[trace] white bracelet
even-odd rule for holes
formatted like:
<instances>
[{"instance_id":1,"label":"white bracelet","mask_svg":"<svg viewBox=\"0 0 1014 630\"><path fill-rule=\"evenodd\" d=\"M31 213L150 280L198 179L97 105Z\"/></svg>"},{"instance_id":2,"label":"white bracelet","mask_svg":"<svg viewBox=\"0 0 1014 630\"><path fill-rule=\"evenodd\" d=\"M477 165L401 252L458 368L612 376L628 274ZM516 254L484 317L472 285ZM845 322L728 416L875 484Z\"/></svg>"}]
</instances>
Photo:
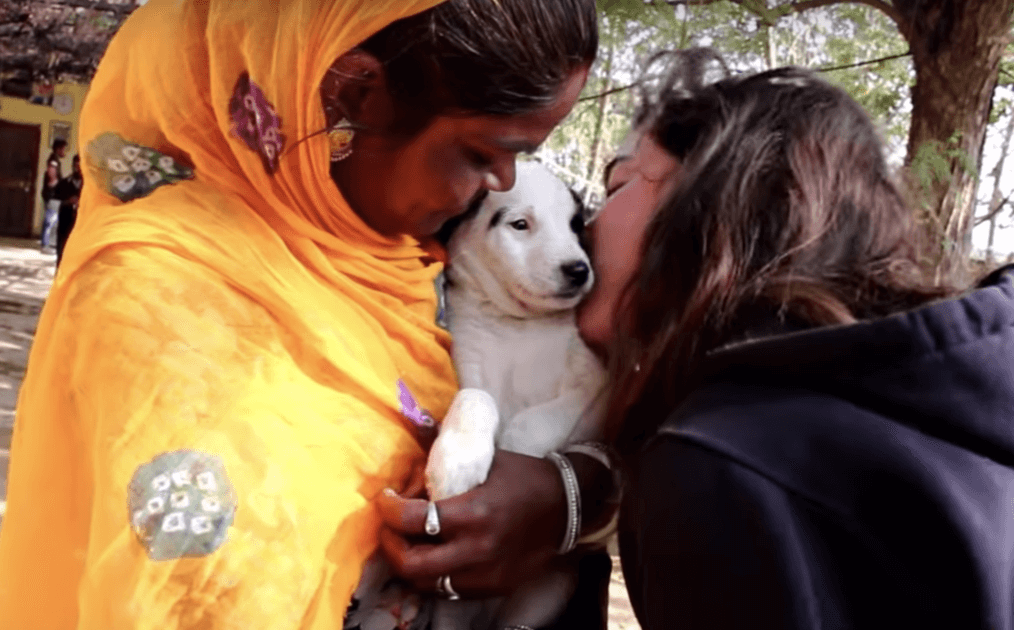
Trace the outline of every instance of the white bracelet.
<instances>
[{"instance_id":1,"label":"white bracelet","mask_svg":"<svg viewBox=\"0 0 1014 630\"><path fill-rule=\"evenodd\" d=\"M568 525L559 553L566 554L572 551L576 546L580 531L581 521L581 512L580 491L577 476L570 461L564 456L556 452L550 452L545 456L556 465L560 472L566 496L568 509Z\"/></svg>"}]
</instances>

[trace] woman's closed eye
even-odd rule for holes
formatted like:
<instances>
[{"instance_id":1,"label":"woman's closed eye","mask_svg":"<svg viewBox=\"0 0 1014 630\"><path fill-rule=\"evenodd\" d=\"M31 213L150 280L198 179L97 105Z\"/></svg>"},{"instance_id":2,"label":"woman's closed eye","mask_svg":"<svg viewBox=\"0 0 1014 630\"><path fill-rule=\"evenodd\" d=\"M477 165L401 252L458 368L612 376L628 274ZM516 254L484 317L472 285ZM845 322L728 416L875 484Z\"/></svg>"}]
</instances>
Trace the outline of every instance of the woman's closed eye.
<instances>
[{"instance_id":1,"label":"woman's closed eye","mask_svg":"<svg viewBox=\"0 0 1014 630\"><path fill-rule=\"evenodd\" d=\"M478 168L487 168L493 165L494 161L493 157L483 152L473 148L465 147L463 151L465 158L474 166Z\"/></svg>"},{"instance_id":2,"label":"woman's closed eye","mask_svg":"<svg viewBox=\"0 0 1014 630\"><path fill-rule=\"evenodd\" d=\"M619 155L609 161L605 167L603 179L606 189L606 198L610 197L628 183L629 179L629 169L625 163L631 160L631 156Z\"/></svg>"},{"instance_id":3,"label":"woman's closed eye","mask_svg":"<svg viewBox=\"0 0 1014 630\"><path fill-rule=\"evenodd\" d=\"M607 199L611 197L629 183L630 179L628 178L614 177L612 181L607 182L606 193L606 197Z\"/></svg>"}]
</instances>

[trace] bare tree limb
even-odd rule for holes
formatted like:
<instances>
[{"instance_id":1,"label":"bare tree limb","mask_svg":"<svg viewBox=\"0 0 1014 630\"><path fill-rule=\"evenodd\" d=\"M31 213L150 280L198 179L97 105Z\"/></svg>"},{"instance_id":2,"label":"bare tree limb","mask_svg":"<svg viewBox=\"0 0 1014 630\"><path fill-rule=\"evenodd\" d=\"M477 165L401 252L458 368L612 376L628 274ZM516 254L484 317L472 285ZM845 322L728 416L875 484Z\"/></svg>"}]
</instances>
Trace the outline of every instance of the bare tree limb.
<instances>
[{"instance_id":1,"label":"bare tree limb","mask_svg":"<svg viewBox=\"0 0 1014 630\"><path fill-rule=\"evenodd\" d=\"M115 4L99 0L51 0L47 3L52 6L57 6L92 9L100 11L115 13L119 15L127 15L137 8L136 2L132 2L121 4Z\"/></svg>"},{"instance_id":2,"label":"bare tree limb","mask_svg":"<svg viewBox=\"0 0 1014 630\"><path fill-rule=\"evenodd\" d=\"M636 82L630 84L614 88L592 95L583 97L579 99L579 102L599 99L613 94L631 89L638 86L640 82Z\"/></svg>"},{"instance_id":3,"label":"bare tree limb","mask_svg":"<svg viewBox=\"0 0 1014 630\"><path fill-rule=\"evenodd\" d=\"M907 52L866 61L843 65L837 66L816 68L815 70L819 72L827 72L860 67L897 59L913 55L911 51L907 51Z\"/></svg>"},{"instance_id":4,"label":"bare tree limb","mask_svg":"<svg viewBox=\"0 0 1014 630\"><path fill-rule=\"evenodd\" d=\"M902 24L902 18L900 13L890 4L882 0L804 0L800 2L793 2L787 5L781 5L792 12L799 13L809 10L835 4L842 4L846 3L861 4L878 9L898 25ZM776 7L777 10L783 7Z\"/></svg>"},{"instance_id":5,"label":"bare tree limb","mask_svg":"<svg viewBox=\"0 0 1014 630\"><path fill-rule=\"evenodd\" d=\"M898 54L851 64L836 66L815 68L814 71L821 72L828 72L865 66L893 60L912 55L911 51L907 52ZM638 86L640 82L636 82L614 88L592 95L581 97L579 102L599 99L613 94L631 89Z\"/></svg>"},{"instance_id":6,"label":"bare tree limb","mask_svg":"<svg viewBox=\"0 0 1014 630\"><path fill-rule=\"evenodd\" d=\"M998 217L1001 212L1009 203L1012 195L1010 193L1002 199L986 214L976 219L974 225L978 226L979 225L991 221L993 218Z\"/></svg>"},{"instance_id":7,"label":"bare tree limb","mask_svg":"<svg viewBox=\"0 0 1014 630\"><path fill-rule=\"evenodd\" d=\"M903 23L902 16L894 7L884 0L803 0L784 4L769 8L752 0L731 0L761 17L768 25L791 13L800 13L814 9L837 4L861 4L875 8L882 12L898 25ZM718 0L651 0L648 4L666 4L670 6L702 6L714 3Z\"/></svg>"}]
</instances>

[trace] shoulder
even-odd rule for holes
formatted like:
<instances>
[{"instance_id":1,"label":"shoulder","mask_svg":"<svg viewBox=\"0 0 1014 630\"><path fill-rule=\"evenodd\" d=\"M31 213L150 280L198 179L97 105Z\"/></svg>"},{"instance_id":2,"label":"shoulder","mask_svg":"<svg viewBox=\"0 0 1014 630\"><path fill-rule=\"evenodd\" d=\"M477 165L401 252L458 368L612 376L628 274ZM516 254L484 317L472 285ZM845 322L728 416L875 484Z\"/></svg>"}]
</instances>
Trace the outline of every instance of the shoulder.
<instances>
[{"instance_id":1,"label":"shoulder","mask_svg":"<svg viewBox=\"0 0 1014 630\"><path fill-rule=\"evenodd\" d=\"M68 277L62 304L62 315L82 324L82 328L103 335L124 334L127 330L139 335L186 337L204 334L225 340L241 329L249 333L258 329L272 329L270 316L252 300L227 284L223 278L205 266L157 246L110 247L100 251ZM89 321L94 323L93 327L86 326Z\"/></svg>"},{"instance_id":2,"label":"shoulder","mask_svg":"<svg viewBox=\"0 0 1014 630\"><path fill-rule=\"evenodd\" d=\"M661 426L654 440L692 445L709 450L780 480L786 486L799 486L799 480L821 472L872 464L882 457L892 457L926 436L892 419L856 405L831 393L784 383L778 385L735 382L714 382L694 392Z\"/></svg>"},{"instance_id":3,"label":"shoulder","mask_svg":"<svg viewBox=\"0 0 1014 630\"><path fill-rule=\"evenodd\" d=\"M994 508L1014 501L1014 475L1001 465L822 392L722 385L703 390L670 418L630 464L632 483L625 505L631 562L644 564L639 583L649 595L652 580L709 581L712 596L736 594L744 609L762 610L769 601L749 599L755 591L767 589L772 596L792 597L785 605L794 618L852 618L851 627L879 627L878 619L897 618L896 628L916 610L934 627L980 626L956 621L975 619L984 604L984 589L1000 593L1010 573L1008 513ZM643 596L646 611L678 597L677 590L659 588L654 597ZM790 624L780 620L769 627L818 627L811 623ZM698 627L745 627L743 623L702 624ZM683 615L695 602L680 601ZM956 622L936 625L942 618Z\"/></svg>"},{"instance_id":4,"label":"shoulder","mask_svg":"<svg viewBox=\"0 0 1014 630\"><path fill-rule=\"evenodd\" d=\"M1007 545L1000 535L983 536L983 519L989 520L997 533L1010 529L1005 518L991 512L987 518L979 506L1010 504L1014 499L1014 470L966 448L920 431L901 414L897 417L884 416L829 393L784 387L725 384L705 389L670 418L647 446L645 454L659 461L680 454L679 474L689 479L696 474L687 466L723 466L737 471L737 479L763 479L765 486L805 499L807 507L831 514L854 533L878 542L916 566L929 539L961 539L997 553ZM955 546L946 552L961 555Z\"/></svg>"}]
</instances>

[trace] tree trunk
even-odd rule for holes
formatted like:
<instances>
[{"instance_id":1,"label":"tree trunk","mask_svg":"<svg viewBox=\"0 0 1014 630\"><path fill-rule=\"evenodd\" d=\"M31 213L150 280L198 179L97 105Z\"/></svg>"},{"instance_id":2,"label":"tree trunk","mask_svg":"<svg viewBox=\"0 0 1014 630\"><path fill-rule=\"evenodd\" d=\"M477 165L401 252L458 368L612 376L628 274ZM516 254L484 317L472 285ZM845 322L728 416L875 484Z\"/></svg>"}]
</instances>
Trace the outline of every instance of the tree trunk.
<instances>
[{"instance_id":1,"label":"tree trunk","mask_svg":"<svg viewBox=\"0 0 1014 630\"><path fill-rule=\"evenodd\" d=\"M921 204L931 246L928 257L939 279L952 272L961 273L968 253L966 235L971 228L974 211L976 173L988 123L992 94L997 82L1000 60L1009 38L1014 0L893 0L899 16L899 29L911 47L917 80L912 91L912 118L906 163L917 168L916 162L932 153L946 159L947 171L931 179L918 182L917 201Z\"/></svg>"}]
</instances>

